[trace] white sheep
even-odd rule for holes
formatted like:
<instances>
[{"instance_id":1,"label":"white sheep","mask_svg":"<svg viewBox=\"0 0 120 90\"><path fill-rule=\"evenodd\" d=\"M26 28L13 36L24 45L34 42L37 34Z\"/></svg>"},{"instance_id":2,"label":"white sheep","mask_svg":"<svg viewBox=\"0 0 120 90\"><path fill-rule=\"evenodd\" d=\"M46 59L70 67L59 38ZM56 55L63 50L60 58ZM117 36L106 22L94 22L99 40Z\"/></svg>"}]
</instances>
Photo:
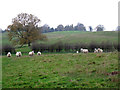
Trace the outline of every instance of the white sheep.
<instances>
[{"instance_id":1,"label":"white sheep","mask_svg":"<svg viewBox=\"0 0 120 90\"><path fill-rule=\"evenodd\" d=\"M37 55L41 55L41 52L38 52Z\"/></svg>"},{"instance_id":2,"label":"white sheep","mask_svg":"<svg viewBox=\"0 0 120 90\"><path fill-rule=\"evenodd\" d=\"M21 57L22 55L22 53L21 52L17 52L16 55L17 57Z\"/></svg>"},{"instance_id":3,"label":"white sheep","mask_svg":"<svg viewBox=\"0 0 120 90\"><path fill-rule=\"evenodd\" d=\"M98 49L95 48L94 53L98 53Z\"/></svg>"},{"instance_id":4,"label":"white sheep","mask_svg":"<svg viewBox=\"0 0 120 90\"><path fill-rule=\"evenodd\" d=\"M104 51L102 49L98 48L98 52L102 53Z\"/></svg>"},{"instance_id":5,"label":"white sheep","mask_svg":"<svg viewBox=\"0 0 120 90\"><path fill-rule=\"evenodd\" d=\"M32 51L33 55L35 54L34 51Z\"/></svg>"},{"instance_id":6,"label":"white sheep","mask_svg":"<svg viewBox=\"0 0 120 90\"><path fill-rule=\"evenodd\" d=\"M81 52L84 53L88 53L88 49L85 49L81 48Z\"/></svg>"},{"instance_id":7,"label":"white sheep","mask_svg":"<svg viewBox=\"0 0 120 90\"><path fill-rule=\"evenodd\" d=\"M11 53L9 51L7 54L7 57L11 57Z\"/></svg>"},{"instance_id":8,"label":"white sheep","mask_svg":"<svg viewBox=\"0 0 120 90\"><path fill-rule=\"evenodd\" d=\"M76 51L76 53L79 53L79 51Z\"/></svg>"},{"instance_id":9,"label":"white sheep","mask_svg":"<svg viewBox=\"0 0 120 90\"><path fill-rule=\"evenodd\" d=\"M33 56L34 55L34 51L30 51L32 52L29 52L29 56Z\"/></svg>"}]
</instances>

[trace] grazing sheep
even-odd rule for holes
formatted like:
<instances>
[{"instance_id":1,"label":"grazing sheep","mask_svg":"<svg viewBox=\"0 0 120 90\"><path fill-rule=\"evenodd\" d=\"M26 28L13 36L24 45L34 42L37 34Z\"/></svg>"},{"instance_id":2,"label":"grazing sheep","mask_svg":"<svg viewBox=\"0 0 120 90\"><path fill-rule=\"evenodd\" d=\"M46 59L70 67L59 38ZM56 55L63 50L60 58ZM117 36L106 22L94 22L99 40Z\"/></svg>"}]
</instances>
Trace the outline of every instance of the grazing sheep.
<instances>
[{"instance_id":1,"label":"grazing sheep","mask_svg":"<svg viewBox=\"0 0 120 90\"><path fill-rule=\"evenodd\" d=\"M29 56L33 56L33 53L31 52L29 52Z\"/></svg>"},{"instance_id":2,"label":"grazing sheep","mask_svg":"<svg viewBox=\"0 0 120 90\"><path fill-rule=\"evenodd\" d=\"M79 51L76 51L76 53L79 53Z\"/></svg>"},{"instance_id":3,"label":"grazing sheep","mask_svg":"<svg viewBox=\"0 0 120 90\"><path fill-rule=\"evenodd\" d=\"M21 57L22 55L22 53L21 52L17 52L16 55L17 57Z\"/></svg>"},{"instance_id":4,"label":"grazing sheep","mask_svg":"<svg viewBox=\"0 0 120 90\"><path fill-rule=\"evenodd\" d=\"M98 53L98 49L95 48L94 53Z\"/></svg>"},{"instance_id":5,"label":"grazing sheep","mask_svg":"<svg viewBox=\"0 0 120 90\"><path fill-rule=\"evenodd\" d=\"M98 48L98 52L102 53L104 51L102 49Z\"/></svg>"},{"instance_id":6,"label":"grazing sheep","mask_svg":"<svg viewBox=\"0 0 120 90\"><path fill-rule=\"evenodd\" d=\"M84 53L88 53L88 49L85 49L81 48L81 52Z\"/></svg>"},{"instance_id":7,"label":"grazing sheep","mask_svg":"<svg viewBox=\"0 0 120 90\"><path fill-rule=\"evenodd\" d=\"M11 57L11 53L9 52L8 51L7 57Z\"/></svg>"},{"instance_id":8,"label":"grazing sheep","mask_svg":"<svg viewBox=\"0 0 120 90\"><path fill-rule=\"evenodd\" d=\"M33 55L35 54L34 51L32 51Z\"/></svg>"},{"instance_id":9,"label":"grazing sheep","mask_svg":"<svg viewBox=\"0 0 120 90\"><path fill-rule=\"evenodd\" d=\"M29 52L29 56L33 56L34 55L34 51L30 51L32 52Z\"/></svg>"},{"instance_id":10,"label":"grazing sheep","mask_svg":"<svg viewBox=\"0 0 120 90\"><path fill-rule=\"evenodd\" d=\"M37 55L41 55L41 52L38 52Z\"/></svg>"}]
</instances>

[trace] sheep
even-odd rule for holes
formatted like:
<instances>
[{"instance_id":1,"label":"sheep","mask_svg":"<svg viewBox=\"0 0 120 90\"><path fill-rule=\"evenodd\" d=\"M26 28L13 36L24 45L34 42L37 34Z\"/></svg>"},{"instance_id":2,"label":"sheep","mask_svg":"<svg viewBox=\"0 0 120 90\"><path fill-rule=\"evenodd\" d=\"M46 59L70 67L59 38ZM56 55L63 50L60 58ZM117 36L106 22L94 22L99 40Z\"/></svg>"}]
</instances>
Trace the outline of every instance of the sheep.
<instances>
[{"instance_id":1,"label":"sheep","mask_svg":"<svg viewBox=\"0 0 120 90\"><path fill-rule=\"evenodd\" d=\"M17 57L21 57L22 55L22 53L21 52L17 52L16 55Z\"/></svg>"},{"instance_id":2,"label":"sheep","mask_svg":"<svg viewBox=\"0 0 120 90\"><path fill-rule=\"evenodd\" d=\"M81 48L81 52L84 53L88 53L88 49L85 49Z\"/></svg>"},{"instance_id":3,"label":"sheep","mask_svg":"<svg viewBox=\"0 0 120 90\"><path fill-rule=\"evenodd\" d=\"M38 52L37 55L41 55L41 52Z\"/></svg>"},{"instance_id":4,"label":"sheep","mask_svg":"<svg viewBox=\"0 0 120 90\"><path fill-rule=\"evenodd\" d=\"M102 53L104 51L102 49L98 48L98 52Z\"/></svg>"},{"instance_id":5,"label":"sheep","mask_svg":"<svg viewBox=\"0 0 120 90\"><path fill-rule=\"evenodd\" d=\"M33 56L34 55L34 51L30 51L32 52L29 52L29 56Z\"/></svg>"},{"instance_id":6,"label":"sheep","mask_svg":"<svg viewBox=\"0 0 120 90\"><path fill-rule=\"evenodd\" d=\"M8 51L7 57L11 57L11 53L9 52Z\"/></svg>"},{"instance_id":7,"label":"sheep","mask_svg":"<svg viewBox=\"0 0 120 90\"><path fill-rule=\"evenodd\" d=\"M98 49L95 48L94 53L98 53Z\"/></svg>"},{"instance_id":8,"label":"sheep","mask_svg":"<svg viewBox=\"0 0 120 90\"><path fill-rule=\"evenodd\" d=\"M79 53L79 51L76 51L76 53Z\"/></svg>"},{"instance_id":9,"label":"sheep","mask_svg":"<svg viewBox=\"0 0 120 90\"><path fill-rule=\"evenodd\" d=\"M33 53L31 52L29 52L29 56L33 56Z\"/></svg>"},{"instance_id":10,"label":"sheep","mask_svg":"<svg viewBox=\"0 0 120 90\"><path fill-rule=\"evenodd\" d=\"M33 55L35 54L34 51L32 51Z\"/></svg>"}]
</instances>

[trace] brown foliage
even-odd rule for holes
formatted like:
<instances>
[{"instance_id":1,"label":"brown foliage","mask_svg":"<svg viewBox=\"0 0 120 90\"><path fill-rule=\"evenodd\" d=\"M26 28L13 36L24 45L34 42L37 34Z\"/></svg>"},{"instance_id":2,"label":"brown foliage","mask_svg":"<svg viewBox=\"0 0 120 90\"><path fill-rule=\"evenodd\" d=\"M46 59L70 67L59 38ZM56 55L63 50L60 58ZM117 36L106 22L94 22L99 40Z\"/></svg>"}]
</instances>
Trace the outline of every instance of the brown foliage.
<instances>
[{"instance_id":1,"label":"brown foliage","mask_svg":"<svg viewBox=\"0 0 120 90\"><path fill-rule=\"evenodd\" d=\"M39 20L36 16L31 15L33 14L22 13L17 16L18 17L13 18L12 23L12 25L9 25L7 29L9 38L14 44L21 44L19 45L28 44L30 47L30 43L34 42L36 40L42 40L46 39L46 36L42 34L40 29L42 29L38 27L40 22L40 18Z\"/></svg>"}]
</instances>

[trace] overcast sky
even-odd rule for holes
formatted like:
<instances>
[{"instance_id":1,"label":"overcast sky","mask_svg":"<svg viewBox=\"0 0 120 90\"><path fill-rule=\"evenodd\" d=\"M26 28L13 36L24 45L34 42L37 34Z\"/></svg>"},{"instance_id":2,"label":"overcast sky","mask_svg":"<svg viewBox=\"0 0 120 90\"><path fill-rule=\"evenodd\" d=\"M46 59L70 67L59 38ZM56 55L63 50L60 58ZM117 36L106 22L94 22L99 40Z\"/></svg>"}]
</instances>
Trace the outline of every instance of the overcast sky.
<instances>
[{"instance_id":1,"label":"overcast sky","mask_svg":"<svg viewBox=\"0 0 120 90\"><path fill-rule=\"evenodd\" d=\"M25 13L32 14L38 17L41 21L41 25L47 24L51 27L52 27L56 28L58 24L63 24L64 26L69 24L69 25L73 24L75 26L79 21L79 23L83 23L86 27L88 30L88 26L92 26L94 29L97 25L101 24L105 26L106 31L110 31L116 29L116 28L118 25L118 1L120 0L1 0L0 3L0 28L2 29L6 29L8 25L10 25L12 21L12 18L14 18L20 13Z\"/></svg>"}]
</instances>

